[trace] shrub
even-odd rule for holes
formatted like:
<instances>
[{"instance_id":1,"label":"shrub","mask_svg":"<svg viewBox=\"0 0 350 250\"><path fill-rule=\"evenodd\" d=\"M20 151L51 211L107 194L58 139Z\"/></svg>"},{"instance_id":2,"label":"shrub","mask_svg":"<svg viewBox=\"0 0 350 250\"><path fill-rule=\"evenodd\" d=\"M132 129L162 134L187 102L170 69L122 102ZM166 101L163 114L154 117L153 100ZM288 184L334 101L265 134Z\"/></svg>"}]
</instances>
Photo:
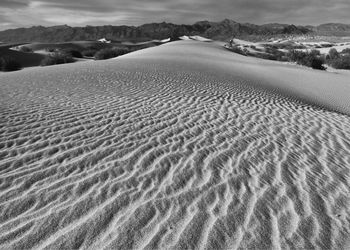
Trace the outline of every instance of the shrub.
<instances>
[{"instance_id":1,"label":"shrub","mask_svg":"<svg viewBox=\"0 0 350 250\"><path fill-rule=\"evenodd\" d=\"M328 54L328 58L331 60L333 60L339 58L340 56L338 52L335 48L334 48L330 49L330 50Z\"/></svg>"},{"instance_id":2,"label":"shrub","mask_svg":"<svg viewBox=\"0 0 350 250\"><path fill-rule=\"evenodd\" d=\"M340 53L345 54L350 54L350 48L347 48L341 51L343 52Z\"/></svg>"},{"instance_id":3,"label":"shrub","mask_svg":"<svg viewBox=\"0 0 350 250\"><path fill-rule=\"evenodd\" d=\"M310 58L310 64L311 68L321 70L325 70L326 68L322 65L324 64L324 60L322 58L318 57L314 57Z\"/></svg>"},{"instance_id":4,"label":"shrub","mask_svg":"<svg viewBox=\"0 0 350 250\"><path fill-rule=\"evenodd\" d=\"M280 51L277 49L273 47L267 47L266 49L266 53L270 54L269 55L267 59L271 60L275 60L282 61L282 57L286 56L285 55L285 53Z\"/></svg>"},{"instance_id":5,"label":"shrub","mask_svg":"<svg viewBox=\"0 0 350 250\"><path fill-rule=\"evenodd\" d=\"M130 52L127 48L108 48L100 50L95 53L94 58L97 60L103 60L111 58L120 56L126 54Z\"/></svg>"},{"instance_id":6,"label":"shrub","mask_svg":"<svg viewBox=\"0 0 350 250\"><path fill-rule=\"evenodd\" d=\"M0 60L0 70L3 71L14 71L19 70L22 68L21 63L16 60L10 57L1 57Z\"/></svg>"},{"instance_id":7,"label":"shrub","mask_svg":"<svg viewBox=\"0 0 350 250\"><path fill-rule=\"evenodd\" d=\"M41 66L46 66L60 64L70 63L75 62L75 61L71 55L64 53L60 52L56 52L52 54L45 57L41 62Z\"/></svg>"},{"instance_id":8,"label":"shrub","mask_svg":"<svg viewBox=\"0 0 350 250\"><path fill-rule=\"evenodd\" d=\"M21 46L19 49L20 52L28 53L32 53L34 51L32 49L26 46Z\"/></svg>"},{"instance_id":9,"label":"shrub","mask_svg":"<svg viewBox=\"0 0 350 250\"><path fill-rule=\"evenodd\" d=\"M48 47L50 48L45 48L45 51L49 52L53 53L51 52L56 52L57 50L58 49L54 48Z\"/></svg>"},{"instance_id":10,"label":"shrub","mask_svg":"<svg viewBox=\"0 0 350 250\"><path fill-rule=\"evenodd\" d=\"M94 56L97 51L98 50L92 49L88 49L81 52L81 54L85 57L94 57Z\"/></svg>"},{"instance_id":11,"label":"shrub","mask_svg":"<svg viewBox=\"0 0 350 250\"><path fill-rule=\"evenodd\" d=\"M314 69L324 70L327 69L323 66L324 62L324 58L320 55L320 51L316 50L313 50L309 52L298 51L296 50L291 50L287 55L287 56L289 60L308 67L312 67Z\"/></svg>"},{"instance_id":12,"label":"shrub","mask_svg":"<svg viewBox=\"0 0 350 250\"><path fill-rule=\"evenodd\" d=\"M252 54L252 56L263 59L270 60L277 60L277 57L271 54L263 53L255 53L257 54Z\"/></svg>"},{"instance_id":13,"label":"shrub","mask_svg":"<svg viewBox=\"0 0 350 250\"><path fill-rule=\"evenodd\" d=\"M77 50L73 49L64 49L63 48L62 53L64 53L71 56L72 57L79 58L83 58L83 56L81 52Z\"/></svg>"},{"instance_id":14,"label":"shrub","mask_svg":"<svg viewBox=\"0 0 350 250\"><path fill-rule=\"evenodd\" d=\"M331 60L330 59L327 63L333 67L333 68L340 69L346 69L350 70L350 54L346 54L346 55L341 56L338 58Z\"/></svg>"},{"instance_id":15,"label":"shrub","mask_svg":"<svg viewBox=\"0 0 350 250\"><path fill-rule=\"evenodd\" d=\"M236 53L247 56L246 49L244 50L239 47L239 46L233 46L228 49L234 52L235 53Z\"/></svg>"}]
</instances>

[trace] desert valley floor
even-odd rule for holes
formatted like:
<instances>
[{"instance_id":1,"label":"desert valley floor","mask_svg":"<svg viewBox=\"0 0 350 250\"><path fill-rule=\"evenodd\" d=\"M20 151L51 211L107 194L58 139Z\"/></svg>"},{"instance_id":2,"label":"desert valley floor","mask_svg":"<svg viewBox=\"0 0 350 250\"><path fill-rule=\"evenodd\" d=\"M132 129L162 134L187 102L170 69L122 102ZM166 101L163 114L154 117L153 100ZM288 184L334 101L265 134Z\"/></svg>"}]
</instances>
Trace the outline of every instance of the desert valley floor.
<instances>
[{"instance_id":1,"label":"desert valley floor","mask_svg":"<svg viewBox=\"0 0 350 250\"><path fill-rule=\"evenodd\" d=\"M0 74L0 249L282 249L347 249L350 244L350 74L346 72L322 72L298 66L249 58L226 51L220 44L189 41L179 41L101 62L86 62L41 68L30 68L17 72Z\"/></svg>"}]
</instances>

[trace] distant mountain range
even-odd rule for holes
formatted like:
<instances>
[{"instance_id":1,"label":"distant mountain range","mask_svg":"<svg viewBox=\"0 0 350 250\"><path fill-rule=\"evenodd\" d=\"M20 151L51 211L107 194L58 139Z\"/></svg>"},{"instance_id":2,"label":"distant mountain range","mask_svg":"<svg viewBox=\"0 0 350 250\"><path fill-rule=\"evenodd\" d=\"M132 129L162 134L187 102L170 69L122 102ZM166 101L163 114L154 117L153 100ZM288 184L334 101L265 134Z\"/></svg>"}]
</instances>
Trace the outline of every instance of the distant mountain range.
<instances>
[{"instance_id":1,"label":"distant mountain range","mask_svg":"<svg viewBox=\"0 0 350 250\"><path fill-rule=\"evenodd\" d=\"M97 40L103 38L115 41L133 41L137 42L157 39L174 38L185 35L198 35L217 40L225 40L229 39L233 36L250 39L265 38L276 36L316 35L350 36L350 25L330 23L317 26L299 26L274 23L270 24L258 25L247 23L239 23L228 19L219 22L201 21L191 25L180 25L169 23L157 23L145 24L137 27L133 26L99 26L71 27L66 25L49 27L37 26L29 28L22 28L0 31L0 41L8 43L27 42L60 42L84 40Z\"/></svg>"}]
</instances>

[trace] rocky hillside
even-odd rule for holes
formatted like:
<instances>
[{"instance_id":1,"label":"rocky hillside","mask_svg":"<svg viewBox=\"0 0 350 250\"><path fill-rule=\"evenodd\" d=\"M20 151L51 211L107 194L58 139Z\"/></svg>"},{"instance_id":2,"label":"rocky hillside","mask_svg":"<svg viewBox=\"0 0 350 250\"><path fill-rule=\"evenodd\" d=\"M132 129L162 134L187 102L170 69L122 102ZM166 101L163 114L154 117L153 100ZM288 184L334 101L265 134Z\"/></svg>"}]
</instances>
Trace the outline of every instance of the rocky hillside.
<instances>
[{"instance_id":1,"label":"rocky hillside","mask_svg":"<svg viewBox=\"0 0 350 250\"><path fill-rule=\"evenodd\" d=\"M320 35L324 35L343 36L350 36L350 24L332 23L326 23L328 24L323 24L316 27L312 27L312 30L318 34Z\"/></svg>"},{"instance_id":2,"label":"rocky hillside","mask_svg":"<svg viewBox=\"0 0 350 250\"><path fill-rule=\"evenodd\" d=\"M277 24L257 25L246 23L239 23L226 19L220 22L214 22L204 21L198 22L192 25L180 25L169 23L157 23L145 24L137 27L133 26L99 26L71 27L66 25L49 27L37 26L29 28L23 28L8 30L0 32L0 42L59 42L83 40L96 40L104 37L111 40L120 41L126 40L131 41L142 41L154 39L162 39L170 37L176 37L184 35L199 35L214 39L223 40L229 39L233 35L242 37L249 36L258 36L281 35L285 34L289 35L300 34L306 34L312 32L310 29L300 26Z\"/></svg>"},{"instance_id":3,"label":"rocky hillside","mask_svg":"<svg viewBox=\"0 0 350 250\"><path fill-rule=\"evenodd\" d=\"M302 35L312 34L317 35L334 35L343 36L350 35L350 25L340 24L325 24L318 26L299 26L274 23L270 24L258 25L247 23L239 23L228 19L219 22L201 21L191 25L180 25L169 23L157 23L145 24L137 27L133 26L99 26L71 27L66 25L49 27L37 26L29 28L23 28L8 30L0 32L0 42L58 42L88 40L96 40L104 37L110 40L119 41L145 41L155 39L163 39L171 37L174 38L185 35L199 35L218 40L225 40L229 39L233 36L244 38L265 38L271 36L279 36Z\"/></svg>"}]
</instances>

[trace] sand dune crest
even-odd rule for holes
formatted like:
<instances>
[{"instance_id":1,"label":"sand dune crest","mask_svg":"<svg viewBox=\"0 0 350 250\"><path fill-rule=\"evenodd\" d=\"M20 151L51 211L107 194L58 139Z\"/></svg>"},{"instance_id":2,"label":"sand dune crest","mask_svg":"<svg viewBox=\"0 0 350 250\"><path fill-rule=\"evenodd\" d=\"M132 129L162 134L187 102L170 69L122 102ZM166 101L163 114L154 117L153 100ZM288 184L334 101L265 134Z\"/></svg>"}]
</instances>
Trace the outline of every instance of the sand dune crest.
<instances>
[{"instance_id":1,"label":"sand dune crest","mask_svg":"<svg viewBox=\"0 0 350 250\"><path fill-rule=\"evenodd\" d=\"M345 98L350 92L344 93L337 99L332 99L341 91L336 89L323 95L313 88L313 83L305 87L306 91L299 95L298 82L291 88L283 78L279 91L270 91L276 84L277 74L304 74L307 80L315 75L314 71L271 63L273 70L265 71L264 62L228 54L214 43L203 43L182 41L142 51L104 62L91 62L47 68L34 68L0 76L0 246L5 249L102 249L305 249L345 249L350 239L349 205L350 116L330 111L331 107L344 113L350 110ZM341 79L333 83L348 89L343 81L344 75L326 75L324 79ZM308 98L311 103L321 103L326 109L303 102Z\"/></svg>"}]
</instances>

